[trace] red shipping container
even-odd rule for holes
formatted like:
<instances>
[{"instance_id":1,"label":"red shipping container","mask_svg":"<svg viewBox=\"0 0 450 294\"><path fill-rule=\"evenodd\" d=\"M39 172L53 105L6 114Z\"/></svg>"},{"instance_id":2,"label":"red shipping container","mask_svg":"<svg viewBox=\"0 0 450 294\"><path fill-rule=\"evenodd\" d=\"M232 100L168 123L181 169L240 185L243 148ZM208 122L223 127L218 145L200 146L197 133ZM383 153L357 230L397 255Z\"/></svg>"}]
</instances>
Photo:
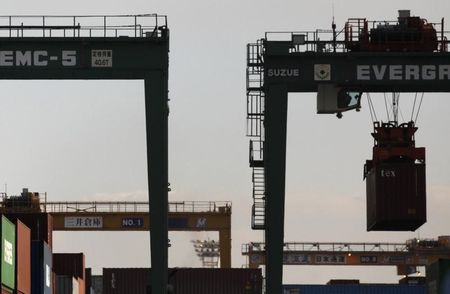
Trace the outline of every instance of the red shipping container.
<instances>
[{"instance_id":1,"label":"red shipping container","mask_svg":"<svg viewBox=\"0 0 450 294\"><path fill-rule=\"evenodd\" d=\"M412 161L398 162L384 162L376 165L368 172L366 181L367 195L367 231L414 231L426 222L426 193L425 170L425 164L417 164Z\"/></svg>"},{"instance_id":2,"label":"red shipping container","mask_svg":"<svg viewBox=\"0 0 450 294\"><path fill-rule=\"evenodd\" d=\"M13 222L14 222L18 219L28 227L31 231L31 241L45 241L51 248L52 246L53 219L51 215L46 213L8 213L4 215Z\"/></svg>"},{"instance_id":3,"label":"red shipping container","mask_svg":"<svg viewBox=\"0 0 450 294\"><path fill-rule=\"evenodd\" d=\"M16 244L17 248L16 255L16 289L19 293L26 294L31 294L31 230L24 224L20 221L16 219Z\"/></svg>"},{"instance_id":4,"label":"red shipping container","mask_svg":"<svg viewBox=\"0 0 450 294\"><path fill-rule=\"evenodd\" d=\"M197 268L177 268L173 269L169 269L169 284L174 288L174 293L181 294L262 294L262 275L260 269L219 269ZM103 294L146 294L146 289L150 282L151 269L146 268L103 268Z\"/></svg>"}]
</instances>

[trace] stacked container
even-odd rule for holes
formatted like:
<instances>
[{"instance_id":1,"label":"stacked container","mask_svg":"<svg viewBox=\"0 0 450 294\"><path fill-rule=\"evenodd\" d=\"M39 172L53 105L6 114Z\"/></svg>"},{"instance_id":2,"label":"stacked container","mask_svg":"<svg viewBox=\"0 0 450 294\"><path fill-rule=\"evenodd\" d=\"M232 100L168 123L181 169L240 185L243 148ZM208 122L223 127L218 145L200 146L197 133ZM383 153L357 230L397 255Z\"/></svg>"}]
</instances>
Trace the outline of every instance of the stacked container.
<instances>
[{"instance_id":1,"label":"stacked container","mask_svg":"<svg viewBox=\"0 0 450 294\"><path fill-rule=\"evenodd\" d=\"M439 259L439 260L426 267L426 276L428 288L428 294L446 294L450 293L450 259Z\"/></svg>"},{"instance_id":2,"label":"stacked container","mask_svg":"<svg viewBox=\"0 0 450 294\"><path fill-rule=\"evenodd\" d=\"M367 231L414 231L426 222L426 199L425 166L425 148L416 148L414 135L417 130L413 122L399 125L395 123L383 123L375 122L373 136L375 140L372 160L367 160L364 169L364 178L366 178L367 202Z\"/></svg>"},{"instance_id":3,"label":"stacked container","mask_svg":"<svg viewBox=\"0 0 450 294\"><path fill-rule=\"evenodd\" d=\"M31 294L31 233L30 229L17 219L16 224L16 244L17 248L16 255L16 290L18 294Z\"/></svg>"},{"instance_id":4,"label":"stacked container","mask_svg":"<svg viewBox=\"0 0 450 294\"><path fill-rule=\"evenodd\" d=\"M13 293L15 289L16 251L16 238L15 225L4 216L2 214L1 227L1 269L0 267L1 283L2 293Z\"/></svg>"},{"instance_id":5,"label":"stacked container","mask_svg":"<svg viewBox=\"0 0 450 294\"><path fill-rule=\"evenodd\" d=\"M103 276L97 275L92 275L91 278L91 294L103 294Z\"/></svg>"},{"instance_id":6,"label":"stacked container","mask_svg":"<svg viewBox=\"0 0 450 294\"><path fill-rule=\"evenodd\" d=\"M52 253L51 249L46 242L42 241L32 241L32 294L52 294L53 289L52 258Z\"/></svg>"},{"instance_id":7,"label":"stacked container","mask_svg":"<svg viewBox=\"0 0 450 294\"><path fill-rule=\"evenodd\" d=\"M258 294L262 293L262 275L260 269L224 269L192 268L177 268L173 269L169 269L168 277L169 279L168 284L173 288L173 292L179 294ZM150 283L151 270L147 268L103 268L103 294L146 294L147 287Z\"/></svg>"},{"instance_id":8,"label":"stacked container","mask_svg":"<svg viewBox=\"0 0 450 294\"><path fill-rule=\"evenodd\" d=\"M77 279L73 277L69 276L56 276L56 294L78 294L79 292L79 284Z\"/></svg>"},{"instance_id":9,"label":"stacked container","mask_svg":"<svg viewBox=\"0 0 450 294\"><path fill-rule=\"evenodd\" d=\"M427 294L425 285L409 285L387 284L357 284L353 285L283 285L283 293L286 294Z\"/></svg>"},{"instance_id":10,"label":"stacked container","mask_svg":"<svg viewBox=\"0 0 450 294\"><path fill-rule=\"evenodd\" d=\"M85 271L85 294L91 294L92 290L91 288L92 286L92 269L90 268L86 268Z\"/></svg>"},{"instance_id":11,"label":"stacked container","mask_svg":"<svg viewBox=\"0 0 450 294\"><path fill-rule=\"evenodd\" d=\"M53 256L53 269L57 277L62 276L66 277L75 278L79 285L77 294L85 294L85 258L83 253L54 253ZM59 288L58 284L56 288ZM60 294L65 294L64 292Z\"/></svg>"},{"instance_id":12,"label":"stacked container","mask_svg":"<svg viewBox=\"0 0 450 294\"><path fill-rule=\"evenodd\" d=\"M29 228L30 228L31 232L32 241L36 241L38 240L45 241L51 248L52 246L53 219L50 214L44 213L9 213L5 214L11 221L16 222L14 221L19 220L23 223Z\"/></svg>"}]
</instances>

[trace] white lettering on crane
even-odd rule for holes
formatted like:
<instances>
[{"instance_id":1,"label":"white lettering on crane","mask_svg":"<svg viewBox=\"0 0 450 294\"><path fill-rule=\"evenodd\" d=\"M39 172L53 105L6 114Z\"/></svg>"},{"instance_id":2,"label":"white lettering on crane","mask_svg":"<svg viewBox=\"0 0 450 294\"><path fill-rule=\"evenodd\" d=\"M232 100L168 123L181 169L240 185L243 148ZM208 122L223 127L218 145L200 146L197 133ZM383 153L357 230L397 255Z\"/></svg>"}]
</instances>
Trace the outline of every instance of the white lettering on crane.
<instances>
[{"instance_id":1,"label":"white lettering on crane","mask_svg":"<svg viewBox=\"0 0 450 294\"><path fill-rule=\"evenodd\" d=\"M55 52L51 54L46 50L15 50L17 51L9 50L0 50L0 67L45 67L51 65L67 67L76 66L77 64L77 52L74 50L63 50L59 52Z\"/></svg>"},{"instance_id":2,"label":"white lettering on crane","mask_svg":"<svg viewBox=\"0 0 450 294\"><path fill-rule=\"evenodd\" d=\"M403 80L450 80L450 64L444 65L356 65L356 76L357 80L365 81L369 81L373 80L377 81L386 80L398 81Z\"/></svg>"}]
</instances>

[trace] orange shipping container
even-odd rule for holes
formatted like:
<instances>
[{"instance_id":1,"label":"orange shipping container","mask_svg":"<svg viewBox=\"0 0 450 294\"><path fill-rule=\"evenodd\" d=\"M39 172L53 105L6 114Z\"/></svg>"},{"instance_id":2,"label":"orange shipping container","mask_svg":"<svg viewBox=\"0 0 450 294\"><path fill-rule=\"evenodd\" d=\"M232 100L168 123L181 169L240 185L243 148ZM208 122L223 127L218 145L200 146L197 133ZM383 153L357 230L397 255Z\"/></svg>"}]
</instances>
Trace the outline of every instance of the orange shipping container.
<instances>
[{"instance_id":1,"label":"orange shipping container","mask_svg":"<svg viewBox=\"0 0 450 294\"><path fill-rule=\"evenodd\" d=\"M16 247L17 245L16 253L16 288L18 293L27 294L31 294L31 230L24 224L18 220L16 222Z\"/></svg>"}]
</instances>

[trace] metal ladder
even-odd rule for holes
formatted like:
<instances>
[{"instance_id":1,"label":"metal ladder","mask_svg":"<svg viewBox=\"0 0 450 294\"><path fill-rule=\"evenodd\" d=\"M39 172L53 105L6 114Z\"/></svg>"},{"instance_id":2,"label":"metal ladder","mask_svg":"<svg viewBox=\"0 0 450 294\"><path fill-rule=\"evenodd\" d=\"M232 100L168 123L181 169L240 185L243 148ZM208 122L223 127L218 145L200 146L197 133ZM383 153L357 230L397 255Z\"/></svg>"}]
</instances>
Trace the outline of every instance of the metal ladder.
<instances>
[{"instance_id":1,"label":"metal ladder","mask_svg":"<svg viewBox=\"0 0 450 294\"><path fill-rule=\"evenodd\" d=\"M252 217L251 221L252 229L259 230L265 229L265 177L264 158L263 154L264 148L264 101L263 80L264 76L263 61L263 46L262 39L256 43L247 45L247 136L251 137L249 151L249 164L252 169L253 194Z\"/></svg>"}]
</instances>

